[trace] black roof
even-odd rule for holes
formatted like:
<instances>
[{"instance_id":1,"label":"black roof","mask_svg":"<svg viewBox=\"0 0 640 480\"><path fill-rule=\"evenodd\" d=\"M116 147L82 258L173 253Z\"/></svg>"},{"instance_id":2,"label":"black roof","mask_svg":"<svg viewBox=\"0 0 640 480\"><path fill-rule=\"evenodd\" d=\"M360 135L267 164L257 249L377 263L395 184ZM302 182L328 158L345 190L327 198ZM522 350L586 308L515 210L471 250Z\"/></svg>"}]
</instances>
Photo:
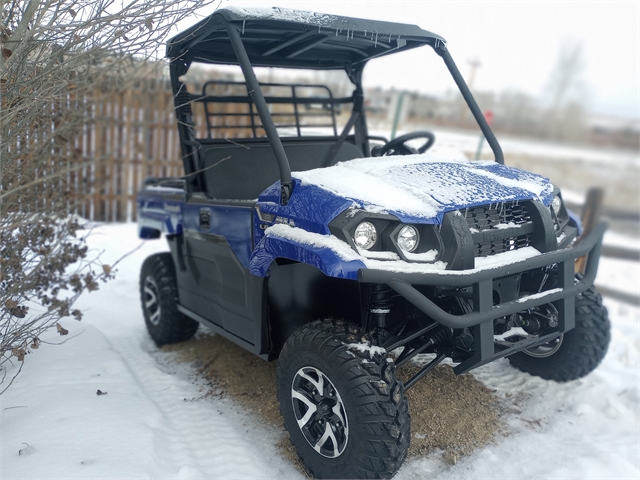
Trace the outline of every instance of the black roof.
<instances>
[{"instance_id":1,"label":"black roof","mask_svg":"<svg viewBox=\"0 0 640 480\"><path fill-rule=\"evenodd\" d=\"M445 42L442 37L413 25L346 17L326 14L279 8L250 8L229 7L217 10L213 14L171 39L167 46L167 57L174 58L185 56L187 61L223 64L238 64L227 33L227 24L234 24L239 30L250 60L253 66L286 67L321 69L341 69L376 57L410 49L427 44L434 46Z\"/></svg>"}]
</instances>

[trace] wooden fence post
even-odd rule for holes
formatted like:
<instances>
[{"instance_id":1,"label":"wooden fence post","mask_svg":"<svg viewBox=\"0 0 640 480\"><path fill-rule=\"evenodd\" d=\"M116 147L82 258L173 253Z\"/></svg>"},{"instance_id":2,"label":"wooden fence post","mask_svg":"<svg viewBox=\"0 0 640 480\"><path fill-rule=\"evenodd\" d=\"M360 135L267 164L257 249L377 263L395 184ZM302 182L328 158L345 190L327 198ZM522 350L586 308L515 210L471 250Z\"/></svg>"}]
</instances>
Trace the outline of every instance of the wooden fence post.
<instances>
[{"instance_id":1,"label":"wooden fence post","mask_svg":"<svg viewBox=\"0 0 640 480\"><path fill-rule=\"evenodd\" d=\"M97 86L93 105L94 125L94 143L92 151L93 167L92 185L93 193L93 206L92 219L96 221L102 220L104 215L103 197L104 187L103 182L105 177L104 172L105 167L104 165L105 157L103 149L104 139L105 134L103 126L103 120L105 117L106 103L101 94L101 86Z\"/></svg>"},{"instance_id":2,"label":"wooden fence post","mask_svg":"<svg viewBox=\"0 0 640 480\"><path fill-rule=\"evenodd\" d=\"M579 243L580 239L585 237L593 230L600 220L601 216L604 193L602 189L593 187L588 190L585 203L582 214L582 221L583 231L581 236L577 243ZM585 273L586 264L588 256L586 255L575 260L575 272L583 274Z\"/></svg>"}]
</instances>

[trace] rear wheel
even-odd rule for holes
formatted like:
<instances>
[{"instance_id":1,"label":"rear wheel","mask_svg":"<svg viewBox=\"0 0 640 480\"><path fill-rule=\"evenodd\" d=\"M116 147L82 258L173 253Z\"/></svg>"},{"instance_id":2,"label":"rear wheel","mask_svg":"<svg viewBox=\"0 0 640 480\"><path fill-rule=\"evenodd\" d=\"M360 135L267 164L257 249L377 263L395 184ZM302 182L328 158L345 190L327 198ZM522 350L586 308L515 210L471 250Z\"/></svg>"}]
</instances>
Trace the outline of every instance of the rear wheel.
<instances>
[{"instance_id":1,"label":"rear wheel","mask_svg":"<svg viewBox=\"0 0 640 480\"><path fill-rule=\"evenodd\" d=\"M602 304L602 297L594 291L592 287L576 297L575 304L575 328L548 343L514 354L508 357L511 364L520 370L542 378L559 382L565 382L581 378L595 369L605 356L610 339L610 324L607 310Z\"/></svg>"},{"instance_id":2,"label":"rear wheel","mask_svg":"<svg viewBox=\"0 0 640 480\"><path fill-rule=\"evenodd\" d=\"M349 345L358 343L357 329L347 323L331 321L317 321L300 329L287 340L278 361L277 387L281 413L293 444L304 465L316 478L389 478L397 471L407 455L410 437L410 419L401 381L396 379L394 362L365 348L357 349Z\"/></svg>"},{"instance_id":3,"label":"rear wheel","mask_svg":"<svg viewBox=\"0 0 640 480\"><path fill-rule=\"evenodd\" d=\"M198 323L178 312L178 294L175 267L170 253L160 253L149 256L142 265L140 276L140 291L143 314L148 331L155 342L160 345L186 341L194 335L198 327Z\"/></svg>"}]
</instances>

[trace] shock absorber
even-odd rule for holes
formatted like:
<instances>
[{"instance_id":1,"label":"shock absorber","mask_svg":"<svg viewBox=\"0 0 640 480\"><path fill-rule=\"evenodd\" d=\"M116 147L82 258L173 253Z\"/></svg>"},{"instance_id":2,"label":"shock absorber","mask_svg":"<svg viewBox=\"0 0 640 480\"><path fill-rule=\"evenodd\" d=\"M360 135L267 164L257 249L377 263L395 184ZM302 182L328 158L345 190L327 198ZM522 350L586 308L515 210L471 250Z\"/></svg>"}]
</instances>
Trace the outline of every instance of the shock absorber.
<instances>
[{"instance_id":1,"label":"shock absorber","mask_svg":"<svg viewBox=\"0 0 640 480\"><path fill-rule=\"evenodd\" d=\"M373 284L369 296L369 310L371 321L371 325L384 329L387 325L387 317L391 311L391 302L392 290L385 284Z\"/></svg>"}]
</instances>

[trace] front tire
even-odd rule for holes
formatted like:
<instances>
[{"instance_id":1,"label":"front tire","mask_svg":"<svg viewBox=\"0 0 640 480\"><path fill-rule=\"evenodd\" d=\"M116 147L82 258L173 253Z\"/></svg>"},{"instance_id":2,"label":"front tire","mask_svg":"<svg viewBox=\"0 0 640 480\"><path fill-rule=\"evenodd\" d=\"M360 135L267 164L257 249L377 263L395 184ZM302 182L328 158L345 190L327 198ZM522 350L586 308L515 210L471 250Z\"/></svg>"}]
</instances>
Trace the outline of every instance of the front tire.
<instances>
[{"instance_id":1,"label":"front tire","mask_svg":"<svg viewBox=\"0 0 640 480\"><path fill-rule=\"evenodd\" d=\"M149 334L158 345L176 343L188 340L196 333L199 324L178 311L178 293L175 267L170 253L166 252L152 255L145 259L141 269L140 278L140 291L143 314Z\"/></svg>"},{"instance_id":2,"label":"front tire","mask_svg":"<svg viewBox=\"0 0 640 480\"><path fill-rule=\"evenodd\" d=\"M316 478L390 478L398 469L406 457L410 439L410 420L407 403L401 382L396 378L393 362L364 348L359 350L348 346L359 342L358 330L348 323L327 320L314 322L305 326L292 335L285 344L278 361L277 388L280 410L293 445L304 465Z\"/></svg>"},{"instance_id":3,"label":"front tire","mask_svg":"<svg viewBox=\"0 0 640 480\"><path fill-rule=\"evenodd\" d=\"M511 365L522 371L538 376L544 379L560 382L567 382L583 377L595 369L603 359L606 354L610 339L610 325L607 309L602 304L602 297L591 288L578 295L575 300L575 328L565 333L560 338L539 347L534 348L531 352L519 352L508 357Z\"/></svg>"}]
</instances>

